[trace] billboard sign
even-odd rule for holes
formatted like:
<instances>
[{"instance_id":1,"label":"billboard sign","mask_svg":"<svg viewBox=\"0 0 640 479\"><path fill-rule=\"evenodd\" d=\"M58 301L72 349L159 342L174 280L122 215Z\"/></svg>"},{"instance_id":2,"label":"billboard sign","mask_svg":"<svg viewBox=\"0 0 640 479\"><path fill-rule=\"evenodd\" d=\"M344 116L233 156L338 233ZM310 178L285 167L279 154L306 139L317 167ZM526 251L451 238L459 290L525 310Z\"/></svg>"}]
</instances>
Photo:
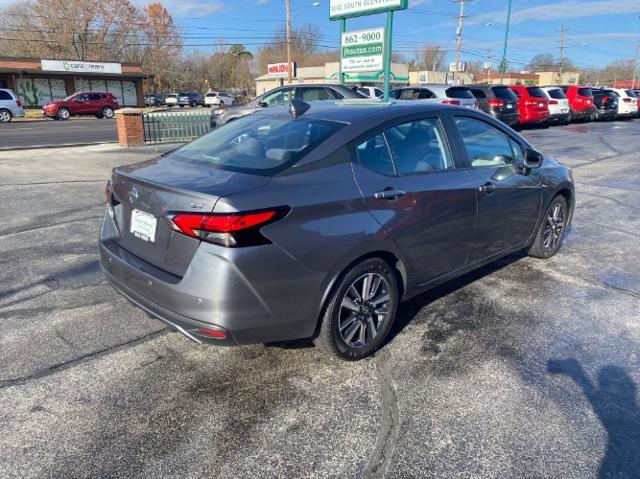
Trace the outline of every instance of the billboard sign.
<instances>
[{"instance_id":1,"label":"billboard sign","mask_svg":"<svg viewBox=\"0 0 640 479\"><path fill-rule=\"evenodd\" d=\"M288 78L288 62L281 62L283 63L268 64L267 70L267 75L271 78ZM292 61L292 77L296 77L296 63Z\"/></svg>"},{"instance_id":2,"label":"billboard sign","mask_svg":"<svg viewBox=\"0 0 640 479\"><path fill-rule=\"evenodd\" d=\"M122 74L122 68L120 63L90 62L84 61L62 60L53 60L41 59L41 69L44 71L65 72L76 73L92 73L115 74Z\"/></svg>"},{"instance_id":3,"label":"billboard sign","mask_svg":"<svg viewBox=\"0 0 640 479\"><path fill-rule=\"evenodd\" d=\"M408 0L330 0L330 20L359 16L404 9L408 9Z\"/></svg>"},{"instance_id":4,"label":"billboard sign","mask_svg":"<svg viewBox=\"0 0 640 479\"><path fill-rule=\"evenodd\" d=\"M352 72L375 71L384 69L384 39L385 33L383 28L371 29L347 32L342 34L341 43L341 71L347 73Z\"/></svg>"}]
</instances>

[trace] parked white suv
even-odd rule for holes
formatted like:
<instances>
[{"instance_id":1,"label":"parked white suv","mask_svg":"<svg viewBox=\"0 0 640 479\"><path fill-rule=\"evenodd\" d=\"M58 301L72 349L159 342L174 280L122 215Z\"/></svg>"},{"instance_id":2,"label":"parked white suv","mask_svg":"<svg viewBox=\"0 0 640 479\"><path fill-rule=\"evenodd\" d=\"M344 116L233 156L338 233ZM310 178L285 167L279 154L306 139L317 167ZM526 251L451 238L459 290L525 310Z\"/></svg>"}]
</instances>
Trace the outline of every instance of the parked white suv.
<instances>
[{"instance_id":1,"label":"parked white suv","mask_svg":"<svg viewBox=\"0 0 640 479\"><path fill-rule=\"evenodd\" d=\"M218 106L231 105L236 103L235 98L229 93L225 91L219 91L215 92L210 92L206 93L205 98L205 106Z\"/></svg>"},{"instance_id":2,"label":"parked white suv","mask_svg":"<svg viewBox=\"0 0 640 479\"><path fill-rule=\"evenodd\" d=\"M607 88L617 94L618 97L617 118L632 118L636 116L638 112L637 98L633 90L620 88Z\"/></svg>"},{"instance_id":3,"label":"parked white suv","mask_svg":"<svg viewBox=\"0 0 640 479\"><path fill-rule=\"evenodd\" d=\"M543 91L549 99L548 106L550 114L548 122L551 123L559 123L568 124L569 122L570 106L569 101L560 87L541 87Z\"/></svg>"},{"instance_id":4,"label":"parked white suv","mask_svg":"<svg viewBox=\"0 0 640 479\"><path fill-rule=\"evenodd\" d=\"M17 95L13 90L7 89L0 89L0 122L10 122L15 117L25 117L25 111L22 103Z\"/></svg>"},{"instance_id":5,"label":"parked white suv","mask_svg":"<svg viewBox=\"0 0 640 479\"><path fill-rule=\"evenodd\" d=\"M377 87L369 86L363 86L357 88L357 91L362 94L370 98L382 98L384 94L383 90Z\"/></svg>"}]
</instances>

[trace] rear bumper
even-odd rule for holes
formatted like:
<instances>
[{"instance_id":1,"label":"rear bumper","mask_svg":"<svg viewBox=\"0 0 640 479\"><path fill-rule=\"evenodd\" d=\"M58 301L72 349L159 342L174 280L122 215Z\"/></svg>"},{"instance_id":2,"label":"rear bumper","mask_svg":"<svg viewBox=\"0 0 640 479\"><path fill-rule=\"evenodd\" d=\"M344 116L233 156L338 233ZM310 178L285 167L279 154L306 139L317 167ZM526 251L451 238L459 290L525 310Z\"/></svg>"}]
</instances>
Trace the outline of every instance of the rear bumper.
<instances>
[{"instance_id":1,"label":"rear bumper","mask_svg":"<svg viewBox=\"0 0 640 479\"><path fill-rule=\"evenodd\" d=\"M590 108L583 109L577 110L573 109L571 110L573 119L582 119L590 117L594 110L593 106Z\"/></svg>"},{"instance_id":2,"label":"rear bumper","mask_svg":"<svg viewBox=\"0 0 640 479\"><path fill-rule=\"evenodd\" d=\"M569 114L568 112L564 113L554 113L549 115L548 121L551 123L555 123L564 122L568 118Z\"/></svg>"},{"instance_id":3,"label":"rear bumper","mask_svg":"<svg viewBox=\"0 0 640 479\"><path fill-rule=\"evenodd\" d=\"M600 120L612 119L616 117L617 113L617 109L596 109L596 118Z\"/></svg>"},{"instance_id":4,"label":"rear bumper","mask_svg":"<svg viewBox=\"0 0 640 479\"><path fill-rule=\"evenodd\" d=\"M544 123L548 121L550 117L549 113L541 113L535 112L529 114L526 116L521 116L519 122L522 124L539 124Z\"/></svg>"},{"instance_id":5,"label":"rear bumper","mask_svg":"<svg viewBox=\"0 0 640 479\"><path fill-rule=\"evenodd\" d=\"M314 336L323 296L332 278L331 273L310 271L274 244L244 248L226 248L206 243L201 243L183 277L176 276L159 269L119 247L114 239L118 234L108 213L104 219L99 246L100 264L109 282L134 304L161 321L191 338L204 343L235 345L299 339ZM199 327L223 331L227 337L224 341L199 334Z\"/></svg>"},{"instance_id":6,"label":"rear bumper","mask_svg":"<svg viewBox=\"0 0 640 479\"><path fill-rule=\"evenodd\" d=\"M508 113L502 113L493 111L492 116L498 120L508 125L512 125L518 122L520 117L520 113L516 111Z\"/></svg>"}]
</instances>

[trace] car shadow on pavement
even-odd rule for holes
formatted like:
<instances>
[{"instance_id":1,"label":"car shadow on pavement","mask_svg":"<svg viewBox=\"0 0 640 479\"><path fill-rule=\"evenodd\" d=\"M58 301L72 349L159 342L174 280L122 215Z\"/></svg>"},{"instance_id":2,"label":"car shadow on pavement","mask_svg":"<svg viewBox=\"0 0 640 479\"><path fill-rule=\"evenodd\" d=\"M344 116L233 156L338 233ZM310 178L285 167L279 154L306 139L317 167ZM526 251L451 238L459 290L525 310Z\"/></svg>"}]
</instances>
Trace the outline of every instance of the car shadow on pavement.
<instances>
[{"instance_id":1,"label":"car shadow on pavement","mask_svg":"<svg viewBox=\"0 0 640 479\"><path fill-rule=\"evenodd\" d=\"M640 409L636 394L637 387L631 378L621 367L609 365L601 368L598 374L597 385L591 381L579 363L575 358L548 361L547 370L553 374L564 375L573 380L579 386L607 433L608 440L606 454L600 465L598 478L603 479L630 479L640 477Z\"/></svg>"},{"instance_id":2,"label":"car shadow on pavement","mask_svg":"<svg viewBox=\"0 0 640 479\"><path fill-rule=\"evenodd\" d=\"M514 253L497 261L463 275L425 292L406 301L400 304L397 315L389 334L382 347L393 341L395 337L401 333L414 319L424 307L467 286L480 279L496 272L526 257L525 253Z\"/></svg>"}]
</instances>

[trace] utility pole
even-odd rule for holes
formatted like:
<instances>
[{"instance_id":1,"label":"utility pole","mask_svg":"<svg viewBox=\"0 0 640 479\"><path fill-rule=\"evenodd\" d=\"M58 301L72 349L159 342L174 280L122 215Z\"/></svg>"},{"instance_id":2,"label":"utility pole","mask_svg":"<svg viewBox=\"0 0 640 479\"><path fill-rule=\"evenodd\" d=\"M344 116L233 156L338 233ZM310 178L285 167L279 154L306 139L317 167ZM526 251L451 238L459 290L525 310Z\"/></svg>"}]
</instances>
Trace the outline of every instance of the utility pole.
<instances>
[{"instance_id":1,"label":"utility pole","mask_svg":"<svg viewBox=\"0 0 640 479\"><path fill-rule=\"evenodd\" d=\"M507 52L508 38L510 25L510 21L512 6L512 0L508 0L508 9L506 23L505 36L504 41L503 52L501 61L500 66L500 84L502 85L504 81L504 74L507 67Z\"/></svg>"},{"instance_id":2,"label":"utility pole","mask_svg":"<svg viewBox=\"0 0 640 479\"><path fill-rule=\"evenodd\" d=\"M462 41L462 30L464 18L465 18L464 13L465 0L453 0L455 3L460 3L460 12L457 18L458 22L456 33L457 44L456 48L455 65L453 78L454 80L454 84L459 84L459 74L460 56Z\"/></svg>"},{"instance_id":3,"label":"utility pole","mask_svg":"<svg viewBox=\"0 0 640 479\"><path fill-rule=\"evenodd\" d=\"M559 31L560 35L559 44L559 82L562 83L562 79L564 63L564 56L565 44L564 33L570 29L564 27L564 24L561 24L561 27Z\"/></svg>"},{"instance_id":4,"label":"utility pole","mask_svg":"<svg viewBox=\"0 0 640 479\"><path fill-rule=\"evenodd\" d=\"M634 64L633 78L632 83L632 89L634 89L637 75L638 65L639 56L640 50L640 41L638 41L636 45L636 52Z\"/></svg>"},{"instance_id":5,"label":"utility pole","mask_svg":"<svg viewBox=\"0 0 640 479\"><path fill-rule=\"evenodd\" d=\"M286 26L287 48L287 80L290 85L292 82L292 65L291 42L291 15L290 0L286 0Z\"/></svg>"}]
</instances>

